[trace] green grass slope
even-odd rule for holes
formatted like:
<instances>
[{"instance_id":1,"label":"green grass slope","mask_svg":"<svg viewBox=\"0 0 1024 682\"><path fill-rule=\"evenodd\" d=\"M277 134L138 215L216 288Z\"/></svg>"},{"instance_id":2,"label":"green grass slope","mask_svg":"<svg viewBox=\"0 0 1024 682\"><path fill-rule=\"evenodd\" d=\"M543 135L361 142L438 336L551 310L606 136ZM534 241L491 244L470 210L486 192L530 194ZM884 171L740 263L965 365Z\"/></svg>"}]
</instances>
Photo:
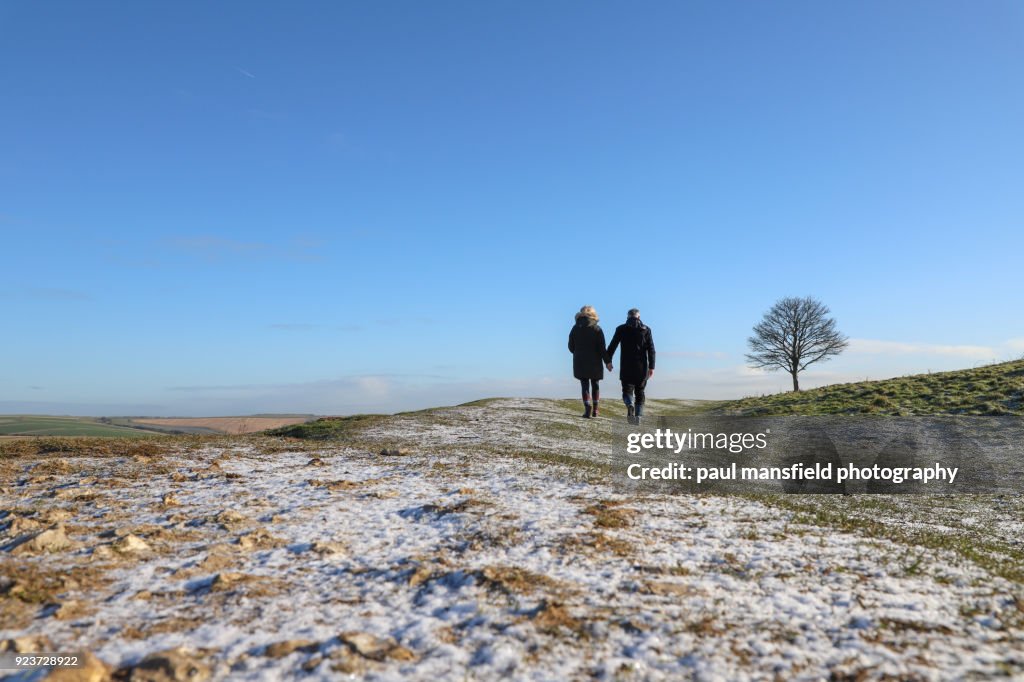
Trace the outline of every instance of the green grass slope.
<instances>
[{"instance_id":1,"label":"green grass slope","mask_svg":"<svg viewBox=\"0 0 1024 682\"><path fill-rule=\"evenodd\" d=\"M810 390L730 401L716 405L714 412L757 416L778 415L869 414L901 416L943 414L986 415L1024 415L1024 359L976 368L830 386Z\"/></svg>"},{"instance_id":2,"label":"green grass slope","mask_svg":"<svg viewBox=\"0 0 1024 682\"><path fill-rule=\"evenodd\" d=\"M27 415L2 415L0 419L0 435L37 436L77 436L100 437L137 437L155 434L151 431L104 423L94 418L57 416Z\"/></svg>"},{"instance_id":3,"label":"green grass slope","mask_svg":"<svg viewBox=\"0 0 1024 682\"><path fill-rule=\"evenodd\" d=\"M286 426L261 432L268 435L314 440L323 440L341 438L361 429L383 421L387 419L387 415L361 414L342 417L323 417L314 421Z\"/></svg>"}]
</instances>

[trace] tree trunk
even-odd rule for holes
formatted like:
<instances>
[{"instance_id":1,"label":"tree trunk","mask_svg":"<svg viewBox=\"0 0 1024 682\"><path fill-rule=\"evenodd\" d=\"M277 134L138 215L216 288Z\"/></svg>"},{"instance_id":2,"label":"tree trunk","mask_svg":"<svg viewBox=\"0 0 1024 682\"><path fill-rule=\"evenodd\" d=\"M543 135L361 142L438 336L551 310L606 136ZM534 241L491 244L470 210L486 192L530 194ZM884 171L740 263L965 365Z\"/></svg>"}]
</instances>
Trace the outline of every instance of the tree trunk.
<instances>
[{"instance_id":1,"label":"tree trunk","mask_svg":"<svg viewBox=\"0 0 1024 682\"><path fill-rule=\"evenodd\" d=\"M793 391L796 392L800 391L798 380L798 372L796 371L791 372L793 381Z\"/></svg>"}]
</instances>

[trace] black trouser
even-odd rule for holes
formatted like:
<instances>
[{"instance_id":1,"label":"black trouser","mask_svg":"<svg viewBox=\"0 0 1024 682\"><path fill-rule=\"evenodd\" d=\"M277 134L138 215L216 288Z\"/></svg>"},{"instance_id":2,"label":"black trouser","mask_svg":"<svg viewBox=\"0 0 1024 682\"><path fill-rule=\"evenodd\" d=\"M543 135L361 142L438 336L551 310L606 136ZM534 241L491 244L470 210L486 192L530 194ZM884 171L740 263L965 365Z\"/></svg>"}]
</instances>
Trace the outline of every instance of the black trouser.
<instances>
[{"instance_id":1,"label":"black trouser","mask_svg":"<svg viewBox=\"0 0 1024 682\"><path fill-rule=\"evenodd\" d=\"M642 415L642 411L645 400L645 389L647 381L645 378L642 382L636 383L632 383L622 380L623 403L627 406L635 405L636 415ZM635 396L635 403L634 402L634 394Z\"/></svg>"},{"instance_id":2,"label":"black trouser","mask_svg":"<svg viewBox=\"0 0 1024 682\"><path fill-rule=\"evenodd\" d=\"M580 379L581 386L582 398L585 403L589 403L592 395L594 403L598 401L600 392L598 379Z\"/></svg>"}]
</instances>

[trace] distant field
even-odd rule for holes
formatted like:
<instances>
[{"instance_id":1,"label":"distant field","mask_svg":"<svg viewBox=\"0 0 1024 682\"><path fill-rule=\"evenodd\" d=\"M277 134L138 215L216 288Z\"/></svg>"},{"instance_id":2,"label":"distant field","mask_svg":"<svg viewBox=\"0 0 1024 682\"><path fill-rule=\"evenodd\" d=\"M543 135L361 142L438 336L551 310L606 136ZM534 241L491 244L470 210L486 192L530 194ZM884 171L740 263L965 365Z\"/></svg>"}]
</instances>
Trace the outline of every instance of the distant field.
<instances>
[{"instance_id":1,"label":"distant field","mask_svg":"<svg viewBox=\"0 0 1024 682\"><path fill-rule=\"evenodd\" d=\"M38 415L0 415L0 438L50 436L73 437L142 437L168 433L221 434L239 435L304 423L313 419L312 415L261 415L248 417L176 418L78 417Z\"/></svg>"},{"instance_id":2,"label":"distant field","mask_svg":"<svg viewBox=\"0 0 1024 682\"><path fill-rule=\"evenodd\" d=\"M309 421L312 416L292 416L191 418L170 418L132 419L130 423L154 426L160 428L167 428L187 430L200 429L234 435L252 433L302 423Z\"/></svg>"},{"instance_id":3,"label":"distant field","mask_svg":"<svg viewBox=\"0 0 1024 682\"><path fill-rule=\"evenodd\" d=\"M82 417L47 416L28 415L0 415L0 436L81 436L104 437L136 437L155 434L153 431L101 423L97 418Z\"/></svg>"}]
</instances>

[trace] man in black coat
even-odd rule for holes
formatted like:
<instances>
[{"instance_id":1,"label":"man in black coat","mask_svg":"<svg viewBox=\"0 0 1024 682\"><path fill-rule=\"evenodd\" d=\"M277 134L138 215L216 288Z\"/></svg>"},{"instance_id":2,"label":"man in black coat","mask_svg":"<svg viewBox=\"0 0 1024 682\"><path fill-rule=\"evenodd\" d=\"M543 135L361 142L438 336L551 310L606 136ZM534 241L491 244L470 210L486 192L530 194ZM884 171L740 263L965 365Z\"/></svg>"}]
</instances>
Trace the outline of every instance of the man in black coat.
<instances>
[{"instance_id":1,"label":"man in black coat","mask_svg":"<svg viewBox=\"0 0 1024 682\"><path fill-rule=\"evenodd\" d=\"M620 376L623 392L623 401L627 408L628 421L639 425L645 401L645 389L648 379L653 376L655 365L655 349L651 329L640 320L640 311L636 308L629 310L626 323L617 327L607 350L605 361L609 371L613 370L612 361L616 348L621 345L620 364Z\"/></svg>"}]
</instances>

